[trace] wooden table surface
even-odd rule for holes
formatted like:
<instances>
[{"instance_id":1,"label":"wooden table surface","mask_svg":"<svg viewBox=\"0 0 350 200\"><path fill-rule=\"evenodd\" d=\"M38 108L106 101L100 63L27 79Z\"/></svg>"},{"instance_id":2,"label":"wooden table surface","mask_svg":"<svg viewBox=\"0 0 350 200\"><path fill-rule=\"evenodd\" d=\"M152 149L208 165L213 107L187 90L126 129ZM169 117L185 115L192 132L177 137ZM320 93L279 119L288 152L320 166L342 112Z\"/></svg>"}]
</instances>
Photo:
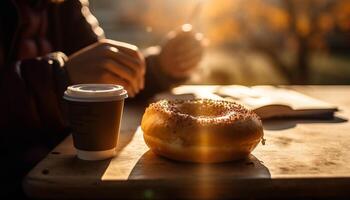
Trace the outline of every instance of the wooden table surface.
<instances>
[{"instance_id":1,"label":"wooden table surface","mask_svg":"<svg viewBox=\"0 0 350 200\"><path fill-rule=\"evenodd\" d=\"M194 164L175 162L154 155L145 144L140 130L136 131L145 107L127 103L125 108L121 134L118 146L119 151L115 158L103 161L84 161L77 159L72 143L73 138L69 137L58 146L27 175L23 183L26 194L31 197L42 198L122 198L132 198L155 199L162 198L223 198L240 197L244 198L259 197L263 198L278 197L350 197L350 124L348 120L350 116L350 86L289 86L287 87L303 93L329 102L339 106L340 110L332 120L284 120L264 121L264 131L267 145L259 145L248 159L243 161L219 164Z\"/></svg>"}]
</instances>

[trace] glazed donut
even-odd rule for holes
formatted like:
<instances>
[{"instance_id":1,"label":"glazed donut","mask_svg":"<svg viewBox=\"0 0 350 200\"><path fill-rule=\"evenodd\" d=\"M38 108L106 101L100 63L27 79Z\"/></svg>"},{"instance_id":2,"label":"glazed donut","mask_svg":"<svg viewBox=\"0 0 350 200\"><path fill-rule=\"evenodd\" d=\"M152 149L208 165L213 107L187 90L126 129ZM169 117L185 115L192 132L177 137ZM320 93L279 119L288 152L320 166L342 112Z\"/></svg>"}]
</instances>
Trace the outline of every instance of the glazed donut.
<instances>
[{"instance_id":1,"label":"glazed donut","mask_svg":"<svg viewBox=\"0 0 350 200\"><path fill-rule=\"evenodd\" d=\"M263 130L260 118L253 112L234 102L222 100L199 99L193 100L162 100L152 104L146 109L142 119L141 126L145 142L152 151L157 154L167 158L182 161L208 163L221 162L237 160L247 157L263 138Z\"/></svg>"}]
</instances>

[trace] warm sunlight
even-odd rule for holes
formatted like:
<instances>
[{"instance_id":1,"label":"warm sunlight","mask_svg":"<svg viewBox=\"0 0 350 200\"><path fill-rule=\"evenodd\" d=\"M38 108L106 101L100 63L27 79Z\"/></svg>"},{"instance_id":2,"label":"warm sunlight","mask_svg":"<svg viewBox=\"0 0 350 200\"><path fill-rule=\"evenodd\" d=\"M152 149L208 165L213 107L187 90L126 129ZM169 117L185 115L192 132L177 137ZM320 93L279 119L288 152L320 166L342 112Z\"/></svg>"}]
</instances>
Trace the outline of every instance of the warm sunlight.
<instances>
[{"instance_id":1,"label":"warm sunlight","mask_svg":"<svg viewBox=\"0 0 350 200\"><path fill-rule=\"evenodd\" d=\"M0 144L2 162L0 168L3 173L0 199L249 199L350 199L350 0L76 0L0 0Z\"/></svg>"},{"instance_id":2,"label":"warm sunlight","mask_svg":"<svg viewBox=\"0 0 350 200\"><path fill-rule=\"evenodd\" d=\"M296 83L300 84L311 83L315 84L338 83L349 83L350 70L347 66L350 43L349 39L350 29L350 0L310 0L306 1L296 0L194 0L188 1L156 0L150 3L146 0L139 0L135 3L131 3L119 1L114 3L118 11L114 11L109 8L110 17L100 21L107 26L107 35L135 42L142 46L147 45L154 45L161 42L160 36L190 21L194 29L203 33L210 45L201 66L192 77L190 83L199 83L246 84L250 85L259 84L281 84ZM96 8L96 15L99 15L99 7L107 10L108 2L91 1L92 6ZM125 35L122 30L128 31L129 34Z\"/></svg>"}]
</instances>

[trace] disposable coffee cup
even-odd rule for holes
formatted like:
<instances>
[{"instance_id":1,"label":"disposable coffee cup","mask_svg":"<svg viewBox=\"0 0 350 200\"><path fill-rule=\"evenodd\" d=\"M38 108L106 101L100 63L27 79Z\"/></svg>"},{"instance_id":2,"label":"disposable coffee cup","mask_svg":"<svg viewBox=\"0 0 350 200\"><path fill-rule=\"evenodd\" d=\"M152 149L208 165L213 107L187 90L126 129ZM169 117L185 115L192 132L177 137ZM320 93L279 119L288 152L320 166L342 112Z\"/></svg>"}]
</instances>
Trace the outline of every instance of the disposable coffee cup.
<instances>
[{"instance_id":1,"label":"disposable coffee cup","mask_svg":"<svg viewBox=\"0 0 350 200\"><path fill-rule=\"evenodd\" d=\"M127 98L127 92L121 85L105 84L80 84L68 87L64 94L64 98L68 105L68 117L73 137L73 144L77 151L77 157L84 160L102 160L113 157L115 154L123 111L124 99Z\"/></svg>"}]
</instances>

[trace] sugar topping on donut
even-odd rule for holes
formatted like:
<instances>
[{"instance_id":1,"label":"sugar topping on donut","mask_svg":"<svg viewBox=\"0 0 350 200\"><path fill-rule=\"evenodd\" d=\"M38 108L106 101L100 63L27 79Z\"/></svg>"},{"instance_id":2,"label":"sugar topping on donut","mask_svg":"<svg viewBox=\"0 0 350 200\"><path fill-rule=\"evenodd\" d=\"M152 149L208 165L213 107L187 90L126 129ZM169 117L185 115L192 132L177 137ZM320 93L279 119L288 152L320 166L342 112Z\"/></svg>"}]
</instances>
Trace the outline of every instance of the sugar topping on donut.
<instances>
[{"instance_id":1,"label":"sugar topping on donut","mask_svg":"<svg viewBox=\"0 0 350 200\"><path fill-rule=\"evenodd\" d=\"M197 123L232 123L232 121L244 120L246 118L255 118L260 120L258 116L252 111L247 109L241 105L231 101L220 100L206 99L195 99L193 100L162 100L155 103L150 104L149 108L154 109L160 112L167 114L170 118L175 118L183 123L192 121L194 121Z\"/></svg>"}]
</instances>

